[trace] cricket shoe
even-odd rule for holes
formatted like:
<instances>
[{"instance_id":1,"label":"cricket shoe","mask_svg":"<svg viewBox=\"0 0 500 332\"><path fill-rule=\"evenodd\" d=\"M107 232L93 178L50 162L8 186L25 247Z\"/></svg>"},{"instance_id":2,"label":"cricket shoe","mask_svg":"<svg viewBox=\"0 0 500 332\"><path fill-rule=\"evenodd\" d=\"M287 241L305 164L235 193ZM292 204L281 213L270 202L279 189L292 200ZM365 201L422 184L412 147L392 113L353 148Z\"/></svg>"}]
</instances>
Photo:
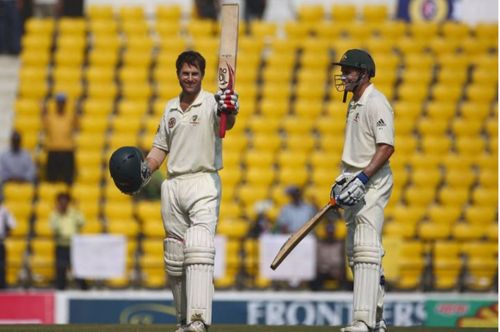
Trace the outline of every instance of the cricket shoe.
<instances>
[{"instance_id":1,"label":"cricket shoe","mask_svg":"<svg viewBox=\"0 0 500 332\"><path fill-rule=\"evenodd\" d=\"M381 319L383 320L381 320L377 322L373 331L376 332L387 332L387 327L385 321L385 320Z\"/></svg>"},{"instance_id":2,"label":"cricket shoe","mask_svg":"<svg viewBox=\"0 0 500 332\"><path fill-rule=\"evenodd\" d=\"M341 332L371 332L369 327L362 321L355 321L349 326L340 329Z\"/></svg>"},{"instance_id":3,"label":"cricket shoe","mask_svg":"<svg viewBox=\"0 0 500 332\"><path fill-rule=\"evenodd\" d=\"M192 322L185 328L184 332L206 332L208 331L208 327L204 324L204 322L200 320L197 320Z\"/></svg>"}]
</instances>

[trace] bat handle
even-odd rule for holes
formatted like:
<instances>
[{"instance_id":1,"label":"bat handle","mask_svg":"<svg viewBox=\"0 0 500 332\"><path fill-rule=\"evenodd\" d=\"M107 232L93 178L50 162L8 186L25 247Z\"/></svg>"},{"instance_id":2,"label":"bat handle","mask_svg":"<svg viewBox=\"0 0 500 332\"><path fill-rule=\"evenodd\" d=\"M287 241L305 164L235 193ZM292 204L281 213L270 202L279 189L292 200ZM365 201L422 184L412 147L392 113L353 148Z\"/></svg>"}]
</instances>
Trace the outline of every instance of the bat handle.
<instances>
[{"instance_id":1,"label":"bat handle","mask_svg":"<svg viewBox=\"0 0 500 332\"><path fill-rule=\"evenodd\" d=\"M227 114L223 112L221 112L220 117L219 138L223 138L225 137L226 127L227 118Z\"/></svg>"}]
</instances>

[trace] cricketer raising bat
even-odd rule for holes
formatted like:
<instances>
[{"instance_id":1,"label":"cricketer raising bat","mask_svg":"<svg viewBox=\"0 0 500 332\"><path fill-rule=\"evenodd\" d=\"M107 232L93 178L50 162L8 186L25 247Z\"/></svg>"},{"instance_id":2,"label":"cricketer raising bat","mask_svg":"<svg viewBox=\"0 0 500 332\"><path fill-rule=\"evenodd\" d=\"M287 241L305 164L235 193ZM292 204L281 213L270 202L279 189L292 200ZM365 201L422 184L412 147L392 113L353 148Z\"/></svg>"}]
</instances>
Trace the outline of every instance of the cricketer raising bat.
<instances>
[{"instance_id":1,"label":"cricketer raising bat","mask_svg":"<svg viewBox=\"0 0 500 332\"><path fill-rule=\"evenodd\" d=\"M287 240L282 246L279 251L276 255L271 265L271 269L275 270L290 253L301 241L307 234L309 234L327 212L333 208L337 207L335 200L332 197L329 202L298 230L290 236Z\"/></svg>"},{"instance_id":2,"label":"cricketer raising bat","mask_svg":"<svg viewBox=\"0 0 500 332\"><path fill-rule=\"evenodd\" d=\"M236 62L238 46L238 35L239 13L239 5L234 3L223 3L220 12L221 20L218 73L218 86L219 90L234 90L236 67ZM225 137L227 114L221 112L219 137L223 138Z\"/></svg>"}]
</instances>

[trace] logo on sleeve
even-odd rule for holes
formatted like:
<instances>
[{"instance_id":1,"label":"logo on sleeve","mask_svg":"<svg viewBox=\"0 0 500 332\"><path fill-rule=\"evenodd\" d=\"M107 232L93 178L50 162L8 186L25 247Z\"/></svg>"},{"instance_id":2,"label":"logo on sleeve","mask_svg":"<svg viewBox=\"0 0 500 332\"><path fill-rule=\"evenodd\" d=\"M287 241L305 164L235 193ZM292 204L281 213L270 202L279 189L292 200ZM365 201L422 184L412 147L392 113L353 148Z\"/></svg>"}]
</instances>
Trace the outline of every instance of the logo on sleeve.
<instances>
[{"instance_id":1,"label":"logo on sleeve","mask_svg":"<svg viewBox=\"0 0 500 332\"><path fill-rule=\"evenodd\" d=\"M169 129L170 129L174 127L176 123L176 119L173 117L169 119L168 124Z\"/></svg>"},{"instance_id":2,"label":"logo on sleeve","mask_svg":"<svg viewBox=\"0 0 500 332\"><path fill-rule=\"evenodd\" d=\"M379 119L376 124L377 127L385 127L386 125L383 119Z\"/></svg>"}]
</instances>

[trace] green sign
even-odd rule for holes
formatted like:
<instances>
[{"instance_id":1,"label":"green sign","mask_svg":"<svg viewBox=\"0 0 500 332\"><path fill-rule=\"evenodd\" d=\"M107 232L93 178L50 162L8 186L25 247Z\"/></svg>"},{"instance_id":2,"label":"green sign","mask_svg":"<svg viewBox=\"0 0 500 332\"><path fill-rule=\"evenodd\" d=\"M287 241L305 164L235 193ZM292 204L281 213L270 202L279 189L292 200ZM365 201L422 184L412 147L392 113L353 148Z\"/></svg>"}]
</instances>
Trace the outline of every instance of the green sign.
<instances>
[{"instance_id":1,"label":"green sign","mask_svg":"<svg viewBox=\"0 0 500 332\"><path fill-rule=\"evenodd\" d=\"M498 302L479 300L464 300L458 299L456 300L427 300L425 306L427 315L426 326L456 327L498 327Z\"/></svg>"}]
</instances>

